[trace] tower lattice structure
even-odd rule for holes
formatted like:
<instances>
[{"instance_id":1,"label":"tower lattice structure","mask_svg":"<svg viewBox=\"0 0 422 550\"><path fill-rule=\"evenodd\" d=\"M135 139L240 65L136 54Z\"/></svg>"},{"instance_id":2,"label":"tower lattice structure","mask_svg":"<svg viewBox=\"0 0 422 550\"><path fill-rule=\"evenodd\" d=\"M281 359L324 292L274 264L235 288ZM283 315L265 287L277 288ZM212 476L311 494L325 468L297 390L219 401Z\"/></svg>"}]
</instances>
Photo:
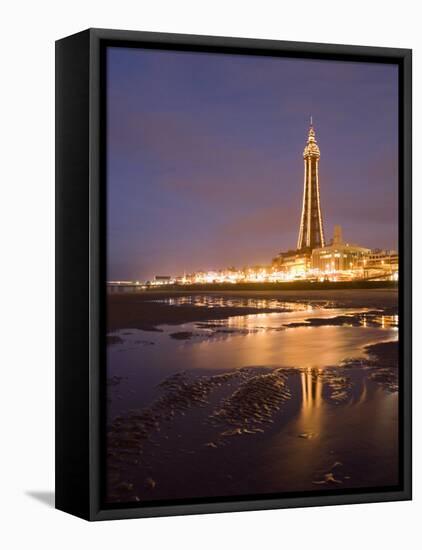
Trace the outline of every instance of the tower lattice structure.
<instances>
[{"instance_id":1,"label":"tower lattice structure","mask_svg":"<svg viewBox=\"0 0 422 550\"><path fill-rule=\"evenodd\" d=\"M319 172L319 167L320 151L315 136L315 131L311 120L311 124L309 130L307 143L303 152L304 164L304 186L301 219L297 247L298 250L314 249L325 246L325 242L320 201Z\"/></svg>"}]
</instances>

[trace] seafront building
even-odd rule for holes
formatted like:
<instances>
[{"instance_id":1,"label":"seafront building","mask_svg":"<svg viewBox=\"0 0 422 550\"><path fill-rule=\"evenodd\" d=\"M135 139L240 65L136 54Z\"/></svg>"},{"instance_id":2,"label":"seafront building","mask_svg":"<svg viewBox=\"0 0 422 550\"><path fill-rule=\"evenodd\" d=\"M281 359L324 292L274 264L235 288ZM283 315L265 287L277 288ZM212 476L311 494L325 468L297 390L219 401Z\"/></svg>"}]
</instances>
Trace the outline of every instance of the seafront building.
<instances>
[{"instance_id":1,"label":"seafront building","mask_svg":"<svg viewBox=\"0 0 422 550\"><path fill-rule=\"evenodd\" d=\"M383 279L398 280L399 264L399 257L397 251L391 250L373 250L364 258L363 267L363 278L368 280L373 279Z\"/></svg>"},{"instance_id":2,"label":"seafront building","mask_svg":"<svg viewBox=\"0 0 422 550\"><path fill-rule=\"evenodd\" d=\"M330 281L366 279L398 280L398 254L394 251L371 250L365 247L343 241L342 230L339 225L335 225L333 239L326 244L320 196L319 169L320 151L311 119L311 124L306 145L303 153L304 163L304 186L297 249L285 252L280 252L272 261L272 280L289 280L300 279L309 280Z\"/></svg>"},{"instance_id":3,"label":"seafront building","mask_svg":"<svg viewBox=\"0 0 422 550\"><path fill-rule=\"evenodd\" d=\"M314 249L312 252L311 266L313 271L321 278L326 276L330 277L332 275L342 279L359 278L363 278L363 268L366 256L371 252L370 249L344 242L342 236L342 231L340 226L335 226L333 240L328 246Z\"/></svg>"}]
</instances>

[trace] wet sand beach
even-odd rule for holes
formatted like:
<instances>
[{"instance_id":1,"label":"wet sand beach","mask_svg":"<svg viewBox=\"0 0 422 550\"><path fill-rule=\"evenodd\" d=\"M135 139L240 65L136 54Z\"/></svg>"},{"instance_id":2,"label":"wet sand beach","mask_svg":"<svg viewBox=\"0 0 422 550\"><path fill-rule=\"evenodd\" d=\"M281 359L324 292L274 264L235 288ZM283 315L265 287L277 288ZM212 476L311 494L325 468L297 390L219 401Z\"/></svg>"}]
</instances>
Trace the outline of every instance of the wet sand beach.
<instances>
[{"instance_id":1,"label":"wet sand beach","mask_svg":"<svg viewBox=\"0 0 422 550\"><path fill-rule=\"evenodd\" d=\"M397 291L390 289L373 290L299 291L150 292L139 294L116 294L108 297L107 432L107 499L109 503L286 493L301 491L326 491L397 485L398 481L398 373L397 347L398 327Z\"/></svg>"},{"instance_id":2,"label":"wet sand beach","mask_svg":"<svg viewBox=\"0 0 422 550\"><path fill-rule=\"evenodd\" d=\"M373 308L391 308L397 311L397 289L381 289L361 290L276 290L272 291L264 290L239 291L235 290L219 291L170 291L166 290L142 291L130 293L116 292L107 296L108 332L126 328L135 328L152 331L162 324L179 324L189 322L228 318L232 316L268 312L275 308L282 309L289 309L291 304L304 302L327 307L335 306Z\"/></svg>"}]
</instances>

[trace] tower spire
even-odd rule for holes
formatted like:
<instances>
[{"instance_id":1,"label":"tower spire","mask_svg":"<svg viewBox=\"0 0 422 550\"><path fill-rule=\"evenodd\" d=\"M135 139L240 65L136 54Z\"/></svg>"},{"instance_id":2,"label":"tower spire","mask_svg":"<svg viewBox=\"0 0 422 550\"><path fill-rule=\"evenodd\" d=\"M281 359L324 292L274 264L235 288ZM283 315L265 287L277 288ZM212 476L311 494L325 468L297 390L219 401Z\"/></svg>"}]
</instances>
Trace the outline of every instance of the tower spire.
<instances>
[{"instance_id":1,"label":"tower spire","mask_svg":"<svg viewBox=\"0 0 422 550\"><path fill-rule=\"evenodd\" d=\"M311 125L309 129L307 142L303 153L304 163L304 188L301 219L297 248L298 250L307 249L312 249L325 246L325 242L320 203L319 180L319 167L320 151L317 143L313 126L312 115L310 118Z\"/></svg>"}]
</instances>

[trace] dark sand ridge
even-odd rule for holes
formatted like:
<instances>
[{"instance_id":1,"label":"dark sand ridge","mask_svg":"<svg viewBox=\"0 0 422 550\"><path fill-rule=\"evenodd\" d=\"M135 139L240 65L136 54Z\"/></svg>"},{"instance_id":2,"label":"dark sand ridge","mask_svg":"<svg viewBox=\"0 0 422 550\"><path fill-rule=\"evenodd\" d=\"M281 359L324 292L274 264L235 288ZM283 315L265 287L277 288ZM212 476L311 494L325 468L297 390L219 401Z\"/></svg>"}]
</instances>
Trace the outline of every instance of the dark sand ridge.
<instances>
[{"instance_id":1,"label":"dark sand ridge","mask_svg":"<svg viewBox=\"0 0 422 550\"><path fill-rule=\"evenodd\" d=\"M332 326L375 326L373 327L387 325L393 327L398 327L397 311L397 307L391 308L392 307L384 309L381 313L379 310L370 310L365 312L342 315L326 318L320 318L316 317L306 319L302 322L296 322L288 323L284 325L287 328L309 327Z\"/></svg>"},{"instance_id":2,"label":"dark sand ridge","mask_svg":"<svg viewBox=\"0 0 422 550\"><path fill-rule=\"evenodd\" d=\"M208 291L204 292L194 291L148 291L140 293L112 294L107 297L107 308L108 328L109 332L127 328L136 328L144 330L157 330L158 325L167 324L182 324L186 323L226 319L233 316L289 310L284 302L316 302L331 307L357 308L362 307L373 309L389 310L389 314L395 313L397 308L397 289L357 289L355 290L309 290L239 291L235 290L225 291ZM268 300L280 300L280 309L257 307L216 306L212 308L198 307L192 304L184 304L176 307L167 303L154 301L189 296L209 296L226 298Z\"/></svg>"}]
</instances>

